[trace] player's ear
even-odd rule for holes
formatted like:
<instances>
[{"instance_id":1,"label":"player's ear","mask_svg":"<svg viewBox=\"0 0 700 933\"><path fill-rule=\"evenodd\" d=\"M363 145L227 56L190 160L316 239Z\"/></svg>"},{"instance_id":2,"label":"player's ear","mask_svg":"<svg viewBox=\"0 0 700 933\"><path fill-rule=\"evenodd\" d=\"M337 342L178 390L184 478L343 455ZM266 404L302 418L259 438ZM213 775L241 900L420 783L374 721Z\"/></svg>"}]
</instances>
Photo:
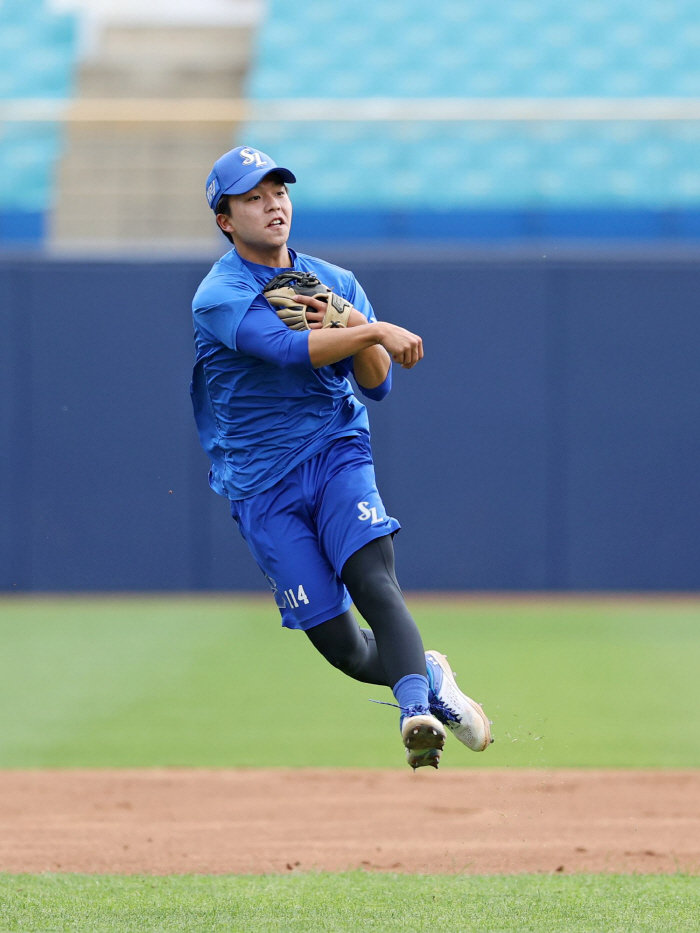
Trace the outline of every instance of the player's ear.
<instances>
[{"instance_id":1,"label":"player's ear","mask_svg":"<svg viewBox=\"0 0 700 933\"><path fill-rule=\"evenodd\" d=\"M232 218L227 214L220 213L216 215L216 221L222 231L226 233L233 234L234 230L232 220Z\"/></svg>"}]
</instances>

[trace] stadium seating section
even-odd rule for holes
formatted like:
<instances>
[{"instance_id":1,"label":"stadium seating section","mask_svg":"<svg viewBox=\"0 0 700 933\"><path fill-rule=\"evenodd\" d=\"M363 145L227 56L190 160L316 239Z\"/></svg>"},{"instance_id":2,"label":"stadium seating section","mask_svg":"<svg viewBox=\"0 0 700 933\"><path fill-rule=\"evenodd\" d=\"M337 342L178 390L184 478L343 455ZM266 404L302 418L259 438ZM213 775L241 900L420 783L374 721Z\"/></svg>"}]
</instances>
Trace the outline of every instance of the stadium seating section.
<instances>
[{"instance_id":1,"label":"stadium seating section","mask_svg":"<svg viewBox=\"0 0 700 933\"><path fill-rule=\"evenodd\" d=\"M22 98L63 99L70 96L76 51L76 22L72 16L53 14L42 0L0 0L0 102ZM44 211L52 204L54 171L61 151L61 128L54 124L3 121L0 125L0 239L35 240L41 233Z\"/></svg>"},{"instance_id":2,"label":"stadium seating section","mask_svg":"<svg viewBox=\"0 0 700 933\"><path fill-rule=\"evenodd\" d=\"M329 209L344 214L348 235L410 233L421 215L463 212L454 227L437 220L429 235L521 235L612 231L638 236L700 235L700 122L408 122L255 123L237 131L233 143L244 141L270 152L296 170L301 180L294 194L301 223L323 232ZM541 0L361 0L268 0L267 14L259 30L247 93L257 100L304 97L337 100L369 96L395 98L551 98L700 97L700 10L696 0L583 0L576 4ZM0 0L0 101L15 98L61 98L69 96L76 64L76 18L51 12L49 0ZM60 126L16 123L0 128L0 239L37 237L43 212L54 201L53 178L62 147ZM608 222L612 215L629 219L621 225Z\"/></svg>"},{"instance_id":3,"label":"stadium seating section","mask_svg":"<svg viewBox=\"0 0 700 933\"><path fill-rule=\"evenodd\" d=\"M581 0L576 4L539 0L435 0L307 0L303 4L271 0L271 13L262 30L249 92L254 98L305 97L343 100L367 95L410 98L477 97L700 97L700 18L696 4L682 0ZM381 206L392 210L411 205L440 211L449 208L519 209L606 208L671 210L700 204L700 126L696 123L341 123L305 126L293 123L250 125L250 142L278 154L314 184L298 186L296 202L315 208L331 202L342 207Z\"/></svg>"}]
</instances>

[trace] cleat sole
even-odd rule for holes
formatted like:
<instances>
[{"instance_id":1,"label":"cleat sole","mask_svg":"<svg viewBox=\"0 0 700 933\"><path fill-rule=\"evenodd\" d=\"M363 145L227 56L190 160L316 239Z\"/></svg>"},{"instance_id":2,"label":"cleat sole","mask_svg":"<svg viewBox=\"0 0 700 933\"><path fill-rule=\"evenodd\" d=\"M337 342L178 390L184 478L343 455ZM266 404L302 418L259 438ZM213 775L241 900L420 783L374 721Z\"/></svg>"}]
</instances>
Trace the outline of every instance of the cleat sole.
<instances>
[{"instance_id":1,"label":"cleat sole","mask_svg":"<svg viewBox=\"0 0 700 933\"><path fill-rule=\"evenodd\" d=\"M408 764L415 770L419 767L431 766L437 769L446 738L446 734L442 725L431 715L419 715L406 720L402 729L402 736L405 747Z\"/></svg>"},{"instance_id":2,"label":"cleat sole","mask_svg":"<svg viewBox=\"0 0 700 933\"><path fill-rule=\"evenodd\" d=\"M441 749L416 750L406 749L406 755L408 763L414 771L420 767L424 767L428 766L437 769L441 758Z\"/></svg>"}]
</instances>

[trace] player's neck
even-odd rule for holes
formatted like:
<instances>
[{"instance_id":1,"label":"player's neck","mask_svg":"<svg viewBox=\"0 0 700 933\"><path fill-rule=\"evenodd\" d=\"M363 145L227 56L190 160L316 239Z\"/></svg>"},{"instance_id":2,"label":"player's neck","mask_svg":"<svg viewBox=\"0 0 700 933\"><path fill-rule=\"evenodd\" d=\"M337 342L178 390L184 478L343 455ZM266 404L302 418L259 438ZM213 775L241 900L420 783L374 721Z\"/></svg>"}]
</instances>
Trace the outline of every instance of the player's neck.
<instances>
[{"instance_id":1,"label":"player's neck","mask_svg":"<svg viewBox=\"0 0 700 933\"><path fill-rule=\"evenodd\" d=\"M237 252L240 257L249 262L273 268L291 268L293 264L288 250L286 245L265 249L261 249L239 242L235 242L235 247Z\"/></svg>"}]
</instances>

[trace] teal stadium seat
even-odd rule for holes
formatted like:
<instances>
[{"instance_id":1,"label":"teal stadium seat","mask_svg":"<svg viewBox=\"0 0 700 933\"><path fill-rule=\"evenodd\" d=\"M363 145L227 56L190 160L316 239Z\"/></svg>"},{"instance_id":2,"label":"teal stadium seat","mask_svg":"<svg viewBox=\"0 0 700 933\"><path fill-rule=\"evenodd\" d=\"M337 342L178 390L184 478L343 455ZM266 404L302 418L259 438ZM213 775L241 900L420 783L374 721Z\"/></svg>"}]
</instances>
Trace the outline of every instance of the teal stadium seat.
<instances>
[{"instance_id":1,"label":"teal stadium seat","mask_svg":"<svg viewBox=\"0 0 700 933\"><path fill-rule=\"evenodd\" d=\"M700 6L687 0L584 0L572 5L550 0L435 0L322 0L270 0L268 16L261 29L248 94L257 100L304 97L341 100L368 96L396 98L491 97L561 98L700 97ZM585 123L340 123L304 126L290 121L282 124L249 124L243 138L294 168L300 177L294 203L303 210L380 211L470 210L531 212L651 211L659 214L700 209L700 128L693 122Z\"/></svg>"},{"instance_id":2,"label":"teal stadium seat","mask_svg":"<svg viewBox=\"0 0 700 933\"><path fill-rule=\"evenodd\" d=\"M71 95L76 56L76 19L70 15L57 15L51 11L43 0L3 0L0 4L0 100L39 98L63 99ZM0 241L40 240L43 228L43 216L53 203L55 167L61 151L62 129L54 124L3 121L0 127Z\"/></svg>"}]
</instances>

